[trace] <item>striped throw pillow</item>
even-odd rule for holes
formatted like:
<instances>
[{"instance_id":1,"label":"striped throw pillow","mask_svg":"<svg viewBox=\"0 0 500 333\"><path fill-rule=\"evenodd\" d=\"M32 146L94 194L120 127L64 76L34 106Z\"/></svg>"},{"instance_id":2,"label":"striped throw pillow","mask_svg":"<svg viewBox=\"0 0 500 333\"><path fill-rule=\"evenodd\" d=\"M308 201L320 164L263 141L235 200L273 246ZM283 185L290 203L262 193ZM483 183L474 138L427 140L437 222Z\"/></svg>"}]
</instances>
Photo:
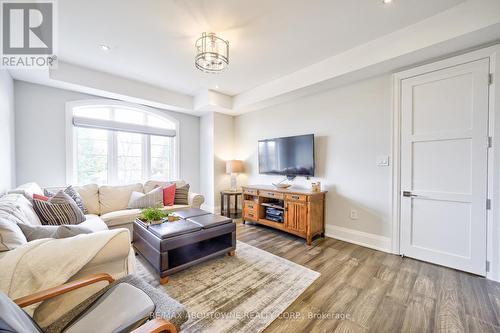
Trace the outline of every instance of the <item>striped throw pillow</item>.
<instances>
[{"instance_id":1,"label":"striped throw pillow","mask_svg":"<svg viewBox=\"0 0 500 333\"><path fill-rule=\"evenodd\" d=\"M128 208L135 209L139 209L153 207L159 207L159 206L163 207L163 187L158 187L149 192L145 194L140 192L135 192L137 191L132 192L128 205Z\"/></svg>"},{"instance_id":2,"label":"striped throw pillow","mask_svg":"<svg viewBox=\"0 0 500 333\"><path fill-rule=\"evenodd\" d=\"M175 197L174 202L175 205L187 205L189 204L188 199L188 195L190 186L191 185L187 184L181 187L176 187Z\"/></svg>"},{"instance_id":3,"label":"striped throw pillow","mask_svg":"<svg viewBox=\"0 0 500 333\"><path fill-rule=\"evenodd\" d=\"M52 197L46 200L35 198L33 200L33 206L43 225L78 224L86 220L86 217L71 197L67 195L64 191L59 191Z\"/></svg>"}]
</instances>

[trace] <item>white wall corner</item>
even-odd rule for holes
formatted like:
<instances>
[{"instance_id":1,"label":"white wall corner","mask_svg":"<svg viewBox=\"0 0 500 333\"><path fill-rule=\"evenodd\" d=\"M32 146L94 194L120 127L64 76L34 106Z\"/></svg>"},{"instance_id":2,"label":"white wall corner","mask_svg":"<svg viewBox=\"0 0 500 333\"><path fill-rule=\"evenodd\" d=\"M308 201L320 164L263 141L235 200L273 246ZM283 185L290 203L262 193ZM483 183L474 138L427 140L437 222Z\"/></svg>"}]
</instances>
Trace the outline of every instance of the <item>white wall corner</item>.
<instances>
[{"instance_id":1,"label":"white wall corner","mask_svg":"<svg viewBox=\"0 0 500 333\"><path fill-rule=\"evenodd\" d=\"M325 227L325 235L332 238L348 242L373 249L389 253L393 253L392 252L391 238L379 235L364 232L348 228L332 225L327 224Z\"/></svg>"},{"instance_id":2,"label":"white wall corner","mask_svg":"<svg viewBox=\"0 0 500 333\"><path fill-rule=\"evenodd\" d=\"M193 103L195 111L212 111L224 113L231 113L233 106L233 97L208 89L202 89L195 94Z\"/></svg>"}]
</instances>

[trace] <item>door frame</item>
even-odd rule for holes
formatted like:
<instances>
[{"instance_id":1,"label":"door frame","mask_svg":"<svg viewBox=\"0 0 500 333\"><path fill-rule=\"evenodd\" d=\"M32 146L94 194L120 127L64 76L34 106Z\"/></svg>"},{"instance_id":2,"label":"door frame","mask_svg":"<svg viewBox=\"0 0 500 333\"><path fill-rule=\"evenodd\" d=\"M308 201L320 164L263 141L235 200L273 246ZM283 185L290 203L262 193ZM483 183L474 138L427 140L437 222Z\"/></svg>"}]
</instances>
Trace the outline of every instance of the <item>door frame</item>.
<instances>
[{"instance_id":1,"label":"door frame","mask_svg":"<svg viewBox=\"0 0 500 333\"><path fill-rule=\"evenodd\" d=\"M487 211L487 251L486 255L489 266L486 277L500 282L500 84L496 84L500 77L500 44L492 46L476 50L395 73L392 77L392 118L391 122L392 132L392 163L391 167L392 179L391 204L392 226L391 251L395 254L400 254L401 205L401 115L401 86L402 80L423 74L451 67L476 60L488 58L490 62L490 75L493 75L493 82L489 85L488 126L488 133L494 143L488 152L488 185L487 196L491 201L491 209ZM499 138L494 137L497 132Z\"/></svg>"}]
</instances>

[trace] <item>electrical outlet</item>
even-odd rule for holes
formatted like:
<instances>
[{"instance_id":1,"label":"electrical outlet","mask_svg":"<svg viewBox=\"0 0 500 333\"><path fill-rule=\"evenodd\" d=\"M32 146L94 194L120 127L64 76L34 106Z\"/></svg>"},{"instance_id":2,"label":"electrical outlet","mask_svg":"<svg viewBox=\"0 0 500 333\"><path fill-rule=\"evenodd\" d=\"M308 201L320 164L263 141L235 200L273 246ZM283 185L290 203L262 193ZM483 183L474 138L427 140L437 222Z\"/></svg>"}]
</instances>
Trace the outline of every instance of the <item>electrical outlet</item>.
<instances>
[{"instance_id":1,"label":"electrical outlet","mask_svg":"<svg viewBox=\"0 0 500 333\"><path fill-rule=\"evenodd\" d=\"M350 214L350 219L355 220L359 219L358 218L358 211L354 209L351 209Z\"/></svg>"}]
</instances>

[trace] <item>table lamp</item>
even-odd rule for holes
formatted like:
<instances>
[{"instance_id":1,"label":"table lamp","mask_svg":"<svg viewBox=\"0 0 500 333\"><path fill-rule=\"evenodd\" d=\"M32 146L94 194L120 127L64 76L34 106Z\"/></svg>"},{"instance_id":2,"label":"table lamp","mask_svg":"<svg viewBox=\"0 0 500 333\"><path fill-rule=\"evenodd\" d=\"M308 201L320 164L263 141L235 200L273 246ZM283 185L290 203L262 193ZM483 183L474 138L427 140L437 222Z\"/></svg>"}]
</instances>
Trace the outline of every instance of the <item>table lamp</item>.
<instances>
[{"instance_id":1,"label":"table lamp","mask_svg":"<svg viewBox=\"0 0 500 333\"><path fill-rule=\"evenodd\" d=\"M237 176L238 174L243 172L243 161L239 160L228 160L230 161L226 161L226 173L231 175L231 190L236 192L237 188Z\"/></svg>"}]
</instances>

